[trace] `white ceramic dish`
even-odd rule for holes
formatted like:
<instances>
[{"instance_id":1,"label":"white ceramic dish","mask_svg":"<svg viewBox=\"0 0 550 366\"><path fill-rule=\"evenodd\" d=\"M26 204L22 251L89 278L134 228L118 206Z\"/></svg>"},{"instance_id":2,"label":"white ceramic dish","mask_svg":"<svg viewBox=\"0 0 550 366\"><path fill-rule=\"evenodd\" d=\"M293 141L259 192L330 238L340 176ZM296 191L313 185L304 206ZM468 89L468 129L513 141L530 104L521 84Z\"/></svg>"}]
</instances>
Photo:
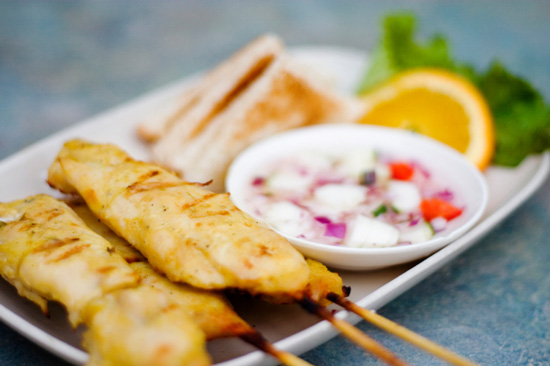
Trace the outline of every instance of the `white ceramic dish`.
<instances>
[{"instance_id":1,"label":"white ceramic dish","mask_svg":"<svg viewBox=\"0 0 550 366\"><path fill-rule=\"evenodd\" d=\"M515 169L490 168L486 173L490 196L486 212L475 226L462 236L423 261L370 272L344 271L340 273L345 283L353 288L350 299L362 306L376 310L409 289L474 244L533 194L545 180L550 168L550 154L530 158ZM174 98L189 84L187 78L55 134L5 159L0 162L0 201L8 201L39 193L57 194L45 184L46 170L65 140L76 137L84 137L92 141L116 143L137 158L148 159L147 149L135 138L135 127L144 114L151 112L167 99ZM65 312L58 306L52 306L50 318L46 318L36 306L18 296L15 290L4 281L0 279L0 320L43 348L76 365L85 364L88 355L82 350L80 332L72 330L67 321ZM240 314L280 348L298 354L302 353L326 341L336 334L330 325L306 314L298 306L276 306L263 303L236 302L235 306ZM365 62L365 56L362 52L334 47L304 47L295 51L298 56L323 72L332 75L336 87L344 91L350 91L360 76ZM229 339L211 342L209 350L218 366L239 366L274 365L276 361L238 340ZM345 312L341 312L337 315L354 323L359 320Z\"/></svg>"},{"instance_id":2,"label":"white ceramic dish","mask_svg":"<svg viewBox=\"0 0 550 366\"><path fill-rule=\"evenodd\" d=\"M432 179L453 192L464 205L465 209L459 217L449 222L446 229L436 234L431 240L411 245L380 248L355 248L322 244L295 237L279 232L306 256L320 261L334 268L350 270L371 270L404 263L420 259L440 249L466 232L481 218L488 201L488 189L484 176L460 154L451 148L427 137L407 131L381 127L352 124L332 124L298 129L276 135L258 142L245 150L234 160L227 174L226 187L233 202L241 209L254 216L256 206L247 197L247 190L261 168L282 158L297 155L304 151L318 151L332 156L344 151L362 148L371 148L378 152L398 160L415 161L421 163L430 173Z\"/></svg>"}]
</instances>

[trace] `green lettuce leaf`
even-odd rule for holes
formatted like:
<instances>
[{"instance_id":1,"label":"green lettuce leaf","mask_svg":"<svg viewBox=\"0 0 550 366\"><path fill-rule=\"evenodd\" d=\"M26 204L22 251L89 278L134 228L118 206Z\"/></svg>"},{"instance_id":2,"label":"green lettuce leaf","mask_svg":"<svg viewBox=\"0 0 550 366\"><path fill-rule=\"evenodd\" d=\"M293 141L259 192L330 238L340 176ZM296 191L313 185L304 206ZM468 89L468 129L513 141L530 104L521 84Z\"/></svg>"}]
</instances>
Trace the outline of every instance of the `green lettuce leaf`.
<instances>
[{"instance_id":1,"label":"green lettuce leaf","mask_svg":"<svg viewBox=\"0 0 550 366\"><path fill-rule=\"evenodd\" d=\"M498 62L494 62L486 73L477 77L476 84L485 96L492 111L497 130L497 142L495 155L493 163L497 165L512 166L518 165L529 154L542 152L550 148L550 109L540 94L526 81L511 74Z\"/></svg>"},{"instance_id":2,"label":"green lettuce leaf","mask_svg":"<svg viewBox=\"0 0 550 366\"><path fill-rule=\"evenodd\" d=\"M396 13L386 17L383 22L383 36L372 53L371 62L359 86L358 93L363 94L396 74L405 70L422 67L442 68L461 75L473 82L480 90L487 100L495 121L497 144L493 164L509 166L515 166L531 153L539 153L550 148L550 108L539 93L525 80L510 73L498 61L494 61L485 73L477 71L469 64L460 62L452 56L447 40L442 35L434 35L423 43L416 39L417 24L414 15L410 13Z\"/></svg>"}]
</instances>

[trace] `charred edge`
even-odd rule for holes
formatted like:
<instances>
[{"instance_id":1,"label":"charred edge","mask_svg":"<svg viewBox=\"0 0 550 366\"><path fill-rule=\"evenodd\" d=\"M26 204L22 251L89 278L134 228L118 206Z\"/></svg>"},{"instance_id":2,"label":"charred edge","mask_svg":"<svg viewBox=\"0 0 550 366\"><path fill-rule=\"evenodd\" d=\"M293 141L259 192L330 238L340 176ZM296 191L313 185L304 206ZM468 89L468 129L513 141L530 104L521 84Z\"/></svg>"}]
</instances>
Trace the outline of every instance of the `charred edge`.
<instances>
[{"instance_id":1,"label":"charred edge","mask_svg":"<svg viewBox=\"0 0 550 366\"><path fill-rule=\"evenodd\" d=\"M69 206L70 208L80 207L84 207L87 205L86 204L80 196L72 196L68 197L65 197L60 200Z\"/></svg>"},{"instance_id":2,"label":"charred edge","mask_svg":"<svg viewBox=\"0 0 550 366\"><path fill-rule=\"evenodd\" d=\"M145 173L137 179L139 180L137 181L142 181L153 177L161 173L160 172L160 171L155 169Z\"/></svg>"},{"instance_id":3,"label":"charred edge","mask_svg":"<svg viewBox=\"0 0 550 366\"><path fill-rule=\"evenodd\" d=\"M326 295L326 299L334 303L340 304L346 300L344 299L350 295L351 289L349 286L344 286L342 287L343 295L340 295L333 292L331 292Z\"/></svg>"},{"instance_id":4,"label":"charred edge","mask_svg":"<svg viewBox=\"0 0 550 366\"><path fill-rule=\"evenodd\" d=\"M117 267L113 266L106 266L97 269L97 273L102 274L108 274L113 271L116 270Z\"/></svg>"},{"instance_id":5,"label":"charred edge","mask_svg":"<svg viewBox=\"0 0 550 366\"><path fill-rule=\"evenodd\" d=\"M312 299L308 297L303 297L299 302L300 305L307 311L312 314L320 316L323 318L328 319L330 318L330 315L316 302Z\"/></svg>"},{"instance_id":6,"label":"charred edge","mask_svg":"<svg viewBox=\"0 0 550 366\"><path fill-rule=\"evenodd\" d=\"M338 303L341 297L338 294L331 292L327 294L326 297L328 300L334 303Z\"/></svg>"},{"instance_id":7,"label":"charred edge","mask_svg":"<svg viewBox=\"0 0 550 366\"><path fill-rule=\"evenodd\" d=\"M143 183L145 181L161 173L160 172L159 170L153 169L154 170L150 170L138 177L136 181L127 187L128 190L137 190Z\"/></svg>"},{"instance_id":8,"label":"charred edge","mask_svg":"<svg viewBox=\"0 0 550 366\"><path fill-rule=\"evenodd\" d=\"M196 199L192 202L186 204L182 206L182 208L184 211L192 207L200 204L218 195L215 193L209 193L197 199Z\"/></svg>"},{"instance_id":9,"label":"charred edge","mask_svg":"<svg viewBox=\"0 0 550 366\"><path fill-rule=\"evenodd\" d=\"M205 182L186 182L187 185L195 186L200 187L205 187L211 185L213 181L213 179L211 179Z\"/></svg>"},{"instance_id":10,"label":"charred edge","mask_svg":"<svg viewBox=\"0 0 550 366\"><path fill-rule=\"evenodd\" d=\"M349 286L342 286L342 290L343 294L344 297L348 297L351 293L351 287Z\"/></svg>"},{"instance_id":11,"label":"charred edge","mask_svg":"<svg viewBox=\"0 0 550 366\"><path fill-rule=\"evenodd\" d=\"M46 180L46 182L50 188L57 190L64 194L70 194L71 192L66 191L60 187L56 186L58 185L54 183L49 180Z\"/></svg>"},{"instance_id":12,"label":"charred edge","mask_svg":"<svg viewBox=\"0 0 550 366\"><path fill-rule=\"evenodd\" d=\"M88 243L83 245L79 245L72 247L60 256L57 258L52 261L54 262L59 262L67 259L82 252L85 249L89 247Z\"/></svg>"},{"instance_id":13,"label":"charred edge","mask_svg":"<svg viewBox=\"0 0 550 366\"><path fill-rule=\"evenodd\" d=\"M48 221L52 220L57 217L63 214L63 211L57 208L53 208L55 209L48 210L44 212L44 218Z\"/></svg>"},{"instance_id":14,"label":"charred edge","mask_svg":"<svg viewBox=\"0 0 550 366\"><path fill-rule=\"evenodd\" d=\"M254 346L260 349L265 350L266 346L269 342L264 338L262 334L257 331L253 329L251 329L251 330L240 335L239 336L241 339Z\"/></svg>"},{"instance_id":15,"label":"charred edge","mask_svg":"<svg viewBox=\"0 0 550 366\"><path fill-rule=\"evenodd\" d=\"M251 330L240 335L239 336L242 340L248 343L278 359L280 356L280 352L268 341L264 338L262 334L252 328Z\"/></svg>"},{"instance_id":16,"label":"charred edge","mask_svg":"<svg viewBox=\"0 0 550 366\"><path fill-rule=\"evenodd\" d=\"M137 182L130 185L126 188L127 192L131 194L147 191L163 189L177 187L195 185L194 183L182 182L157 182L143 183Z\"/></svg>"},{"instance_id":17,"label":"charred edge","mask_svg":"<svg viewBox=\"0 0 550 366\"><path fill-rule=\"evenodd\" d=\"M145 262L145 259L140 258L136 257L130 257L128 258L124 258L127 263L132 264L132 263Z\"/></svg>"},{"instance_id":18,"label":"charred edge","mask_svg":"<svg viewBox=\"0 0 550 366\"><path fill-rule=\"evenodd\" d=\"M37 253L61 247L67 245L73 244L81 239L79 238L64 238L62 239L53 239L45 243L41 246L33 250L33 253Z\"/></svg>"}]
</instances>

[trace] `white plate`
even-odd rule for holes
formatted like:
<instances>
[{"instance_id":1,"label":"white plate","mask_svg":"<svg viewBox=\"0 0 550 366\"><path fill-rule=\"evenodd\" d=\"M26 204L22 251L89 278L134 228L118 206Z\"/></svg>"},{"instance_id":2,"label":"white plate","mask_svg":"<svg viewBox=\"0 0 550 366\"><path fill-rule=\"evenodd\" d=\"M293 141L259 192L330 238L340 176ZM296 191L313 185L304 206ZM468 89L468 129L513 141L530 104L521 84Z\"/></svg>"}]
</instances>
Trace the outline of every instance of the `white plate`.
<instances>
[{"instance_id":1,"label":"white plate","mask_svg":"<svg viewBox=\"0 0 550 366\"><path fill-rule=\"evenodd\" d=\"M443 231L437 233L430 240L410 245L381 248L359 248L323 244L287 235L283 232L279 232L306 256L320 261L334 268L348 270L372 270L409 262L423 258L440 249L466 232L479 220L485 209L488 201L488 189L485 179L480 171L455 150L431 138L404 130L356 124L328 124L302 128L278 134L258 142L243 151L231 164L226 179L226 188L231 194L231 200L241 209L254 216L256 207L247 197L250 183L262 168L280 159L296 156L305 151L313 151L334 156L350 150L369 148L398 160L417 161L430 172L431 179L452 192L464 208L463 213L457 218L451 221Z\"/></svg>"},{"instance_id":2,"label":"white plate","mask_svg":"<svg viewBox=\"0 0 550 366\"><path fill-rule=\"evenodd\" d=\"M351 299L368 308L377 309L416 284L472 245L513 211L539 188L546 178L550 165L550 153L530 158L517 168L513 169L490 168L486 173L490 194L490 198L486 213L478 224L460 238L418 264L405 265L372 272L341 272L344 282L352 287ZM76 137L83 137L92 141L116 143L137 158L146 159L148 155L145 146L135 137L135 126L143 115L153 110L164 100L178 94L187 85L185 80L161 89L127 104L55 134L0 162L0 201L8 201L39 193L57 194L45 184L46 171L64 141ZM80 347L80 332L71 329L61 308L53 306L51 319L44 317L36 306L18 296L15 290L4 281L0 281L0 319L26 337L71 363L84 364L88 356ZM329 324L304 313L298 306L276 306L258 302L254 303L237 301L235 305L240 314L280 348L299 354L319 345L336 334ZM335 87L350 91L355 80L359 80L366 56L358 51L327 47L309 47L296 50L296 54L326 74L334 76ZM224 366L271 365L276 362L237 339L213 341L209 346L214 361ZM347 318L352 322L358 322L357 318L341 311L338 316ZM506 185L498 183L505 181Z\"/></svg>"}]
</instances>

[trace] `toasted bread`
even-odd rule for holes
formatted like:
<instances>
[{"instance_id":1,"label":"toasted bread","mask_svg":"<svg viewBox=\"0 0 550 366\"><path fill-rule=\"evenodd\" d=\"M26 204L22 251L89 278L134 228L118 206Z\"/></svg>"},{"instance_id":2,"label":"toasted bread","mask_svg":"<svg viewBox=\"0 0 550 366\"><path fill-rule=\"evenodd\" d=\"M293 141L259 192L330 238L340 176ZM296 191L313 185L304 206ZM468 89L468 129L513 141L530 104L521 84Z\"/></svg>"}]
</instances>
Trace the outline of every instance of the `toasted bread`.
<instances>
[{"instance_id":1,"label":"toasted bread","mask_svg":"<svg viewBox=\"0 0 550 366\"><path fill-rule=\"evenodd\" d=\"M157 140L169 130L174 127L181 138L199 133L203 123L218 109L223 109L226 104L259 75L277 56L284 48L283 43L276 35L267 34L257 38L241 49L228 59L194 82L185 90L175 98L162 105L144 120L140 124L137 131L139 136L146 141L152 142ZM180 120L185 120L185 123L178 123L178 127L174 126Z\"/></svg>"},{"instance_id":2,"label":"toasted bread","mask_svg":"<svg viewBox=\"0 0 550 366\"><path fill-rule=\"evenodd\" d=\"M219 192L224 190L224 179L227 168L236 155L249 145L260 139L281 131L313 124L336 122L355 122L360 116L362 106L356 99L339 95L326 86L282 49L268 57L259 57L260 61L254 62L248 59L249 72L240 72L247 78L224 77L216 71L210 74L218 74L215 80L225 84L221 86L206 78L194 88L195 99L186 104L184 112L174 118L162 135L154 143L152 147L153 159L158 163L176 172L188 181L199 182L213 181L209 189ZM235 70L239 64L231 67L231 59L236 60L235 55L223 66ZM270 37L257 39L252 45L258 46ZM230 79L234 87L228 87ZM256 56L263 54L258 52Z\"/></svg>"}]
</instances>

